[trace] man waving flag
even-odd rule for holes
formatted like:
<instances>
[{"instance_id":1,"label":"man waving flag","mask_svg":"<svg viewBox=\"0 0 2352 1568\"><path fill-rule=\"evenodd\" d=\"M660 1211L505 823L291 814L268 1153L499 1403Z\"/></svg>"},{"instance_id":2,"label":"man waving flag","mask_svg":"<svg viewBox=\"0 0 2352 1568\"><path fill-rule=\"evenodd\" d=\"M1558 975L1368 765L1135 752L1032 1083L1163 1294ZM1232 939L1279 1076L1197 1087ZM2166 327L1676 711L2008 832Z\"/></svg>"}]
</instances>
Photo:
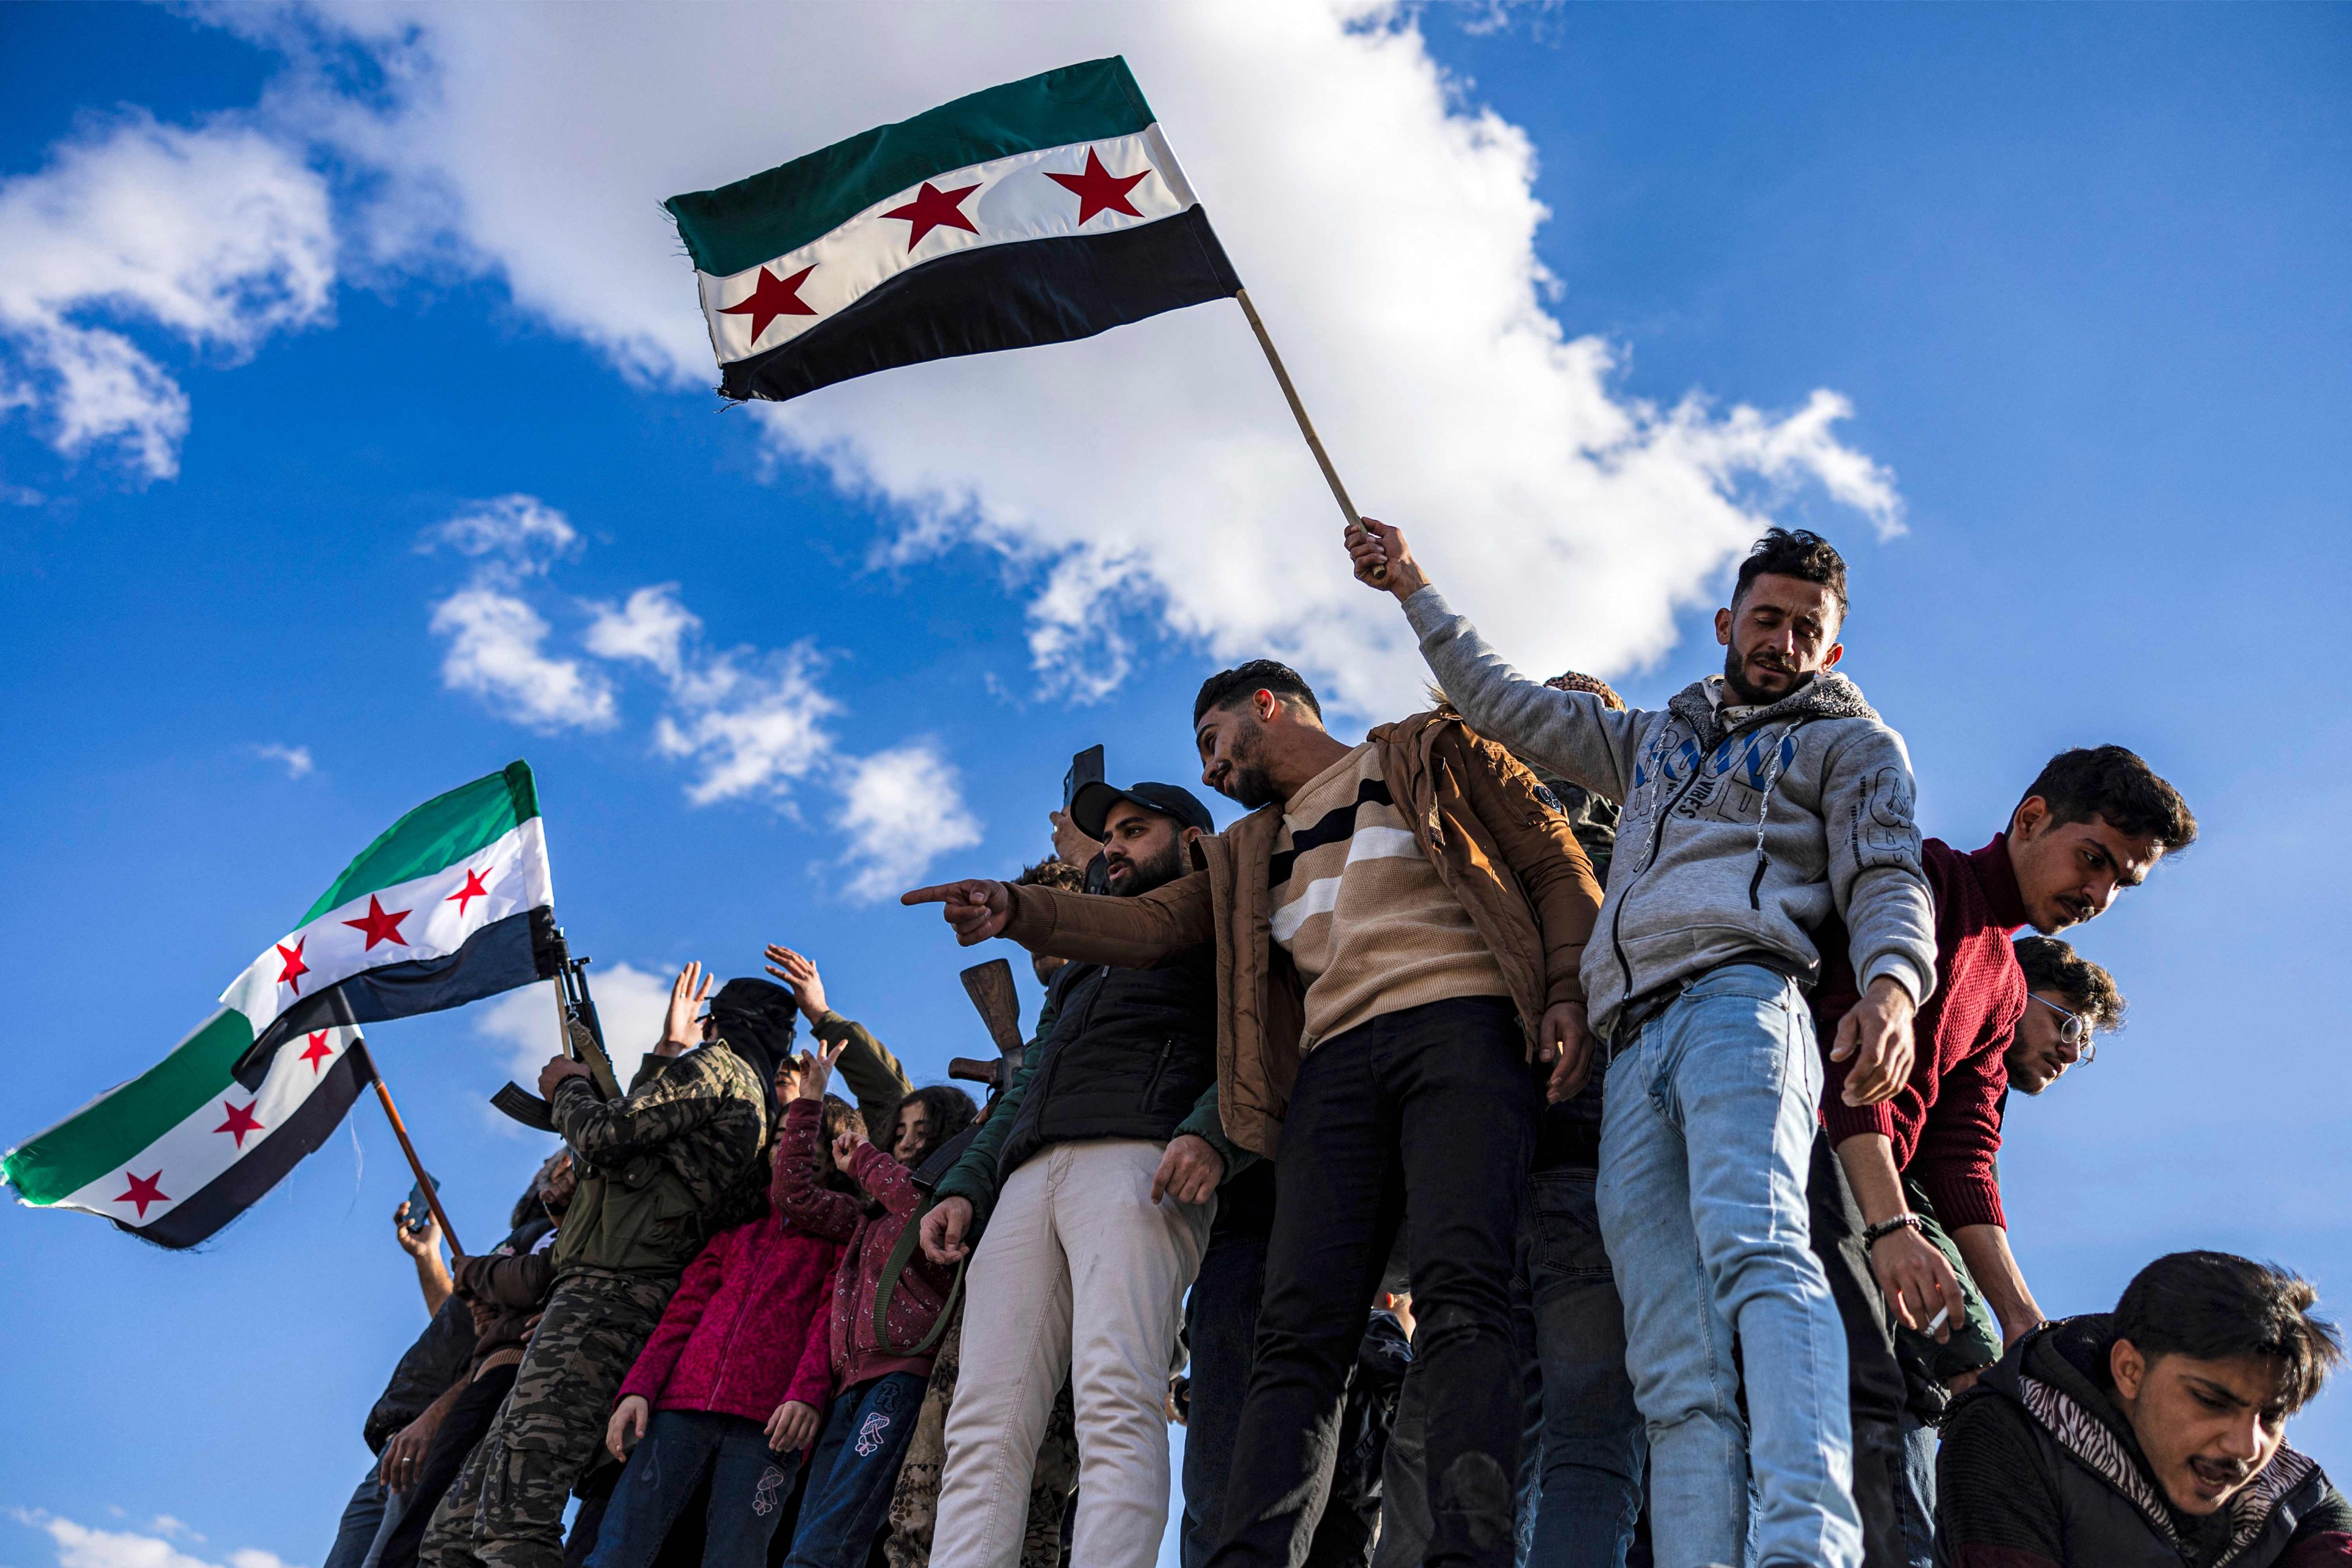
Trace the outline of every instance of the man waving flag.
<instances>
[{"instance_id":1,"label":"man waving flag","mask_svg":"<svg viewBox=\"0 0 2352 1568\"><path fill-rule=\"evenodd\" d=\"M666 202L698 269L702 304L729 398L786 399L841 380L919 361L1080 339L1164 311L1238 294L1242 287L1123 58L1114 58L1065 68L970 95L898 123L877 128L738 183Z\"/></svg>"},{"instance_id":2,"label":"man waving flag","mask_svg":"<svg viewBox=\"0 0 2352 1568\"><path fill-rule=\"evenodd\" d=\"M28 1205L81 1209L165 1247L186 1247L206 1239L260 1197L329 1135L375 1075L355 1026L451 1007L551 975L551 883L531 772L521 761L411 810L357 857L289 933L271 943L221 996L222 1006L156 1066L0 1158L0 1174Z\"/></svg>"}]
</instances>

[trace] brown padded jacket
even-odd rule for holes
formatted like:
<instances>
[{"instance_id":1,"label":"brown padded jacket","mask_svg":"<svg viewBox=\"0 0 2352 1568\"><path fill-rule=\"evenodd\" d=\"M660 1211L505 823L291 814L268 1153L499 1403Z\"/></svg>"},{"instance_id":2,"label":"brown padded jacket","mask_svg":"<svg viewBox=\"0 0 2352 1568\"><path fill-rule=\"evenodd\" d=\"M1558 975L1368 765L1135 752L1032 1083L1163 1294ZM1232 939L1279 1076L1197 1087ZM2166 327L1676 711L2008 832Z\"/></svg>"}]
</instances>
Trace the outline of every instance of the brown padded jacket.
<instances>
[{"instance_id":1,"label":"brown padded jacket","mask_svg":"<svg viewBox=\"0 0 2352 1568\"><path fill-rule=\"evenodd\" d=\"M1601 903L1601 891L1567 820L1531 773L1498 746L1475 734L1452 711L1439 709L1370 731L1392 800L1447 887L1460 901L1502 970L1533 1055L1535 1028L1549 1005L1584 1001L1578 970ZM1218 1100L1223 1124L1234 1143L1272 1158L1302 1054L1303 988L1287 955L1271 942L1268 877L1283 815L1279 804L1264 807L1196 847L1194 872L1139 897L1114 899L1067 893L1040 886L1010 887L1013 910L1004 935L1038 952L1111 965L1142 966L1197 942L1213 942L1219 985Z\"/></svg>"}]
</instances>

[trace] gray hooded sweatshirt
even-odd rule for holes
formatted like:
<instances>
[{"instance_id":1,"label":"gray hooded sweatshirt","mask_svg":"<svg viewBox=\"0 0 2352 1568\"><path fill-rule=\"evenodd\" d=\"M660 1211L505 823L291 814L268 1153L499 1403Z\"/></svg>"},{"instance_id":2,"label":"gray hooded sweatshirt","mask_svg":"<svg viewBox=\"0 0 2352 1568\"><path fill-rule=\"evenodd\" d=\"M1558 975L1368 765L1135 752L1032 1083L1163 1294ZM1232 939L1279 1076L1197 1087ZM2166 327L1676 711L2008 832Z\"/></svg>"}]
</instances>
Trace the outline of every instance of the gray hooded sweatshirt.
<instances>
[{"instance_id":1,"label":"gray hooded sweatshirt","mask_svg":"<svg viewBox=\"0 0 2352 1568\"><path fill-rule=\"evenodd\" d=\"M1619 803L1623 808L1603 904L1580 968L1593 1032L1605 1041L1626 1002L1735 960L1765 960L1801 976L1818 975L1819 956L1810 933L1834 911L1851 932L1851 961L1863 986L1890 973L1920 1003L1932 992L1937 959L1933 903L1922 869L1913 777L1904 745L1844 677L1823 673L1777 703L1722 714L1704 680L1677 692L1664 712L1616 711L1591 693L1556 690L1525 678L1500 658L1432 586L1416 593L1404 605L1426 660L1447 696L1474 729L1535 765Z\"/></svg>"}]
</instances>

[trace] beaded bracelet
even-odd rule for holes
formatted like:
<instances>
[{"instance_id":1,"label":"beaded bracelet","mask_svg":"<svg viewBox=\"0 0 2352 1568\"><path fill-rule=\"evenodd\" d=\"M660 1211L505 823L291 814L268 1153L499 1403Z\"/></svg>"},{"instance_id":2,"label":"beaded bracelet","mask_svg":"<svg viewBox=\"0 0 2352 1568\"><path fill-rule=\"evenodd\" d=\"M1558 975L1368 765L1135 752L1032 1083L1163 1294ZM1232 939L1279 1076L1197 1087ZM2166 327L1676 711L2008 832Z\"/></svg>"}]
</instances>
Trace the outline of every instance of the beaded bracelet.
<instances>
[{"instance_id":1,"label":"beaded bracelet","mask_svg":"<svg viewBox=\"0 0 2352 1568\"><path fill-rule=\"evenodd\" d=\"M1898 1229L1905 1228L1924 1232L1925 1217L1914 1212L1905 1212L1866 1227L1863 1235L1866 1245L1874 1245L1878 1240Z\"/></svg>"}]
</instances>

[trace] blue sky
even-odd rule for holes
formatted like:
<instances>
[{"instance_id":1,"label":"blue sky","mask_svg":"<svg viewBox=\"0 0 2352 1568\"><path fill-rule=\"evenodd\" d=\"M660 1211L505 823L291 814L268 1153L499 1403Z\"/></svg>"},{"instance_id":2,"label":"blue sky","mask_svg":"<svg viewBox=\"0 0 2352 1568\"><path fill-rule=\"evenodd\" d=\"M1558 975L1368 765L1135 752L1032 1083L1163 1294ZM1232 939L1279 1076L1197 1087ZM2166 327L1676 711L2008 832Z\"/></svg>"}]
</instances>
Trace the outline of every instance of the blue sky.
<instances>
[{"instance_id":1,"label":"blue sky","mask_svg":"<svg viewBox=\"0 0 2352 1568\"><path fill-rule=\"evenodd\" d=\"M2352 481L2352 10L2331 8L1591 7L1342 26L1303 5L1255 31L1216 10L601 13L594 35L549 11L219 11L8 5L0 12L0 941L21 973L3 1140L25 1137L160 1056L372 836L408 805L520 754L540 773L561 915L625 1015L688 957L741 974L771 939L813 952L835 998L929 1078L983 1043L942 927L867 896L919 872L1005 872L1032 858L1069 752L1101 740L1115 776L1188 779L1187 703L1203 673L1266 648L1293 657L1361 723L1410 707L1415 673L1394 608L1346 583L1328 506L1233 311L1208 306L1085 344L894 374L761 413L718 406L685 265L653 205L995 80L1118 49L1131 58L1366 509L1407 526L1452 597L1532 668L1601 668L1644 703L1715 666L1704 625L1737 547L1769 518L1819 525L1848 551L1855 595L1845 668L1911 742L1927 831L1975 847L2054 749L2114 740L2143 752L2200 813L2203 841L2079 938L2132 999L2131 1028L2044 1100L2014 1105L2003 1164L2016 1249L2046 1309L2103 1308L2139 1262L2183 1245L2272 1256L2352 1292L2342 1055L2347 727L2336 686ZM364 1458L359 1422L423 1315L385 1217L410 1181L373 1107L203 1254L162 1255L80 1215L0 1214L10 1368L0 1402L0 1564L113 1568L132 1549L61 1527L157 1536L200 1563L316 1563ZM482 1104L530 1044L536 1009L488 1006L378 1027L371 1039L468 1237L488 1235L541 1151ZM2329 1393L2294 1431L2326 1463L2352 1450L2352 1404ZM466 554L449 523L541 518L533 549Z\"/></svg>"}]
</instances>

